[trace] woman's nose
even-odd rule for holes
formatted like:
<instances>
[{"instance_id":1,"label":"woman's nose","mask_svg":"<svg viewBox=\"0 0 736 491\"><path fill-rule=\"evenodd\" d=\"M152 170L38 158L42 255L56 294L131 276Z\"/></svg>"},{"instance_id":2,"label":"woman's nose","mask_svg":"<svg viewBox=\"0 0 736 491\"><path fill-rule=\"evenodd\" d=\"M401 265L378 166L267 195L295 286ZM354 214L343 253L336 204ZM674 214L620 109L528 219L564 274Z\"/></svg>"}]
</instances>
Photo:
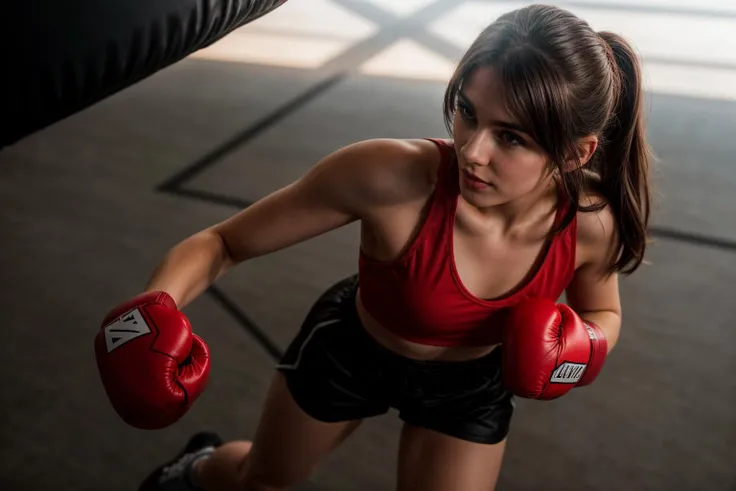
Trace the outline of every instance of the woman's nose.
<instances>
[{"instance_id":1,"label":"woman's nose","mask_svg":"<svg viewBox=\"0 0 736 491\"><path fill-rule=\"evenodd\" d=\"M471 164L481 166L485 166L489 164L495 150L495 144L492 133L486 129L480 129L475 132L471 138L461 149L464 159Z\"/></svg>"}]
</instances>

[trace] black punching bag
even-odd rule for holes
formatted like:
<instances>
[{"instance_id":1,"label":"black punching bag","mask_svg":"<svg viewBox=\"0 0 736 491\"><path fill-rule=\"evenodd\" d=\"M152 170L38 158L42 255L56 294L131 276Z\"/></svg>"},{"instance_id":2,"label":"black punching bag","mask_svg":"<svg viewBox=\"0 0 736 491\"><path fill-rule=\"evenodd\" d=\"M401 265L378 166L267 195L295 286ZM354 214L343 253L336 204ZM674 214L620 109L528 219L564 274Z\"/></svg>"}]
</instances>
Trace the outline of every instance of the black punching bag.
<instances>
[{"instance_id":1,"label":"black punching bag","mask_svg":"<svg viewBox=\"0 0 736 491\"><path fill-rule=\"evenodd\" d=\"M218 40L227 34L284 4L286 0L9 0L0 6L0 148L15 142L145 78Z\"/></svg>"}]
</instances>

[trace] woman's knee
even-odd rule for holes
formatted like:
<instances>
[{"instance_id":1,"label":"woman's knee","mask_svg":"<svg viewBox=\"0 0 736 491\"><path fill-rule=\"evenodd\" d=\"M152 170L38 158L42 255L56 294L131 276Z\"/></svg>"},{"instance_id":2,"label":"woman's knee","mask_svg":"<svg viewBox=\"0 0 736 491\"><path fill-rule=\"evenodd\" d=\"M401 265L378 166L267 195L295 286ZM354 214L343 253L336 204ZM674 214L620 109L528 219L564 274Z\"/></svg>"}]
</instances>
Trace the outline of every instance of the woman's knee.
<instances>
[{"instance_id":1,"label":"woman's knee","mask_svg":"<svg viewBox=\"0 0 736 491\"><path fill-rule=\"evenodd\" d=\"M205 489L225 489L235 491L277 491L288 490L308 478L299 474L283 465L279 466L267 465L261 456L260 462L257 454L254 460L252 453L252 441L232 441L222 445L208 458L198 463L196 471L198 479ZM274 455L270 455L268 461L279 460Z\"/></svg>"},{"instance_id":2,"label":"woman's knee","mask_svg":"<svg viewBox=\"0 0 736 491\"><path fill-rule=\"evenodd\" d=\"M197 462L194 468L195 480L206 489L239 489L242 478L244 466L252 445L250 441L234 441L225 443L216 449L211 456Z\"/></svg>"}]
</instances>

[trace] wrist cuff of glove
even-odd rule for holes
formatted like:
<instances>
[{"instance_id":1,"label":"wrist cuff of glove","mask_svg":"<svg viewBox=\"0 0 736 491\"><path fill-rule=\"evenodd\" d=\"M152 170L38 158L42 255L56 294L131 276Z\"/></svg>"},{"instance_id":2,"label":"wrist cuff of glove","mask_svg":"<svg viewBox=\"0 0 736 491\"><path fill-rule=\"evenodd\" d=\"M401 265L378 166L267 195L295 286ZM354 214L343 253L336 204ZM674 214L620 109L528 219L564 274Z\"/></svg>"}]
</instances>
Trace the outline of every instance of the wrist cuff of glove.
<instances>
[{"instance_id":1,"label":"wrist cuff of glove","mask_svg":"<svg viewBox=\"0 0 736 491\"><path fill-rule=\"evenodd\" d=\"M165 291L160 290L156 290L147 292L142 295L149 296L147 297L152 298L155 303L161 304L178 311L178 307L176 302L170 294Z\"/></svg>"},{"instance_id":2,"label":"wrist cuff of glove","mask_svg":"<svg viewBox=\"0 0 736 491\"><path fill-rule=\"evenodd\" d=\"M589 335L591 345L590 358L586 369L577 386L583 386L591 384L597 378L601 371L607 355L608 349L607 341L603 332L597 325L589 321L582 321Z\"/></svg>"}]
</instances>

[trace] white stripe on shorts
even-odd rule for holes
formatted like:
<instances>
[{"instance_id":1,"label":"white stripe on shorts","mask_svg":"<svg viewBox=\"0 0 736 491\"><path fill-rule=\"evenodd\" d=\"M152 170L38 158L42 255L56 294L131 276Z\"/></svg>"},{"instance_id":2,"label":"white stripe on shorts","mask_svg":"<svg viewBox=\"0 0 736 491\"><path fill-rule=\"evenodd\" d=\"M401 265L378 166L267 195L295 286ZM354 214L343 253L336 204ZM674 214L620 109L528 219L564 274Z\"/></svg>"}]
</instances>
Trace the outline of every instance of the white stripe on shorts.
<instances>
[{"instance_id":1,"label":"white stripe on shorts","mask_svg":"<svg viewBox=\"0 0 736 491\"><path fill-rule=\"evenodd\" d=\"M309 342L317 331L323 328L328 326L342 321L342 319L333 319L316 324L300 347L296 360L293 364L278 364L275 368L296 370L298 367L301 360L304 349Z\"/></svg>"}]
</instances>

